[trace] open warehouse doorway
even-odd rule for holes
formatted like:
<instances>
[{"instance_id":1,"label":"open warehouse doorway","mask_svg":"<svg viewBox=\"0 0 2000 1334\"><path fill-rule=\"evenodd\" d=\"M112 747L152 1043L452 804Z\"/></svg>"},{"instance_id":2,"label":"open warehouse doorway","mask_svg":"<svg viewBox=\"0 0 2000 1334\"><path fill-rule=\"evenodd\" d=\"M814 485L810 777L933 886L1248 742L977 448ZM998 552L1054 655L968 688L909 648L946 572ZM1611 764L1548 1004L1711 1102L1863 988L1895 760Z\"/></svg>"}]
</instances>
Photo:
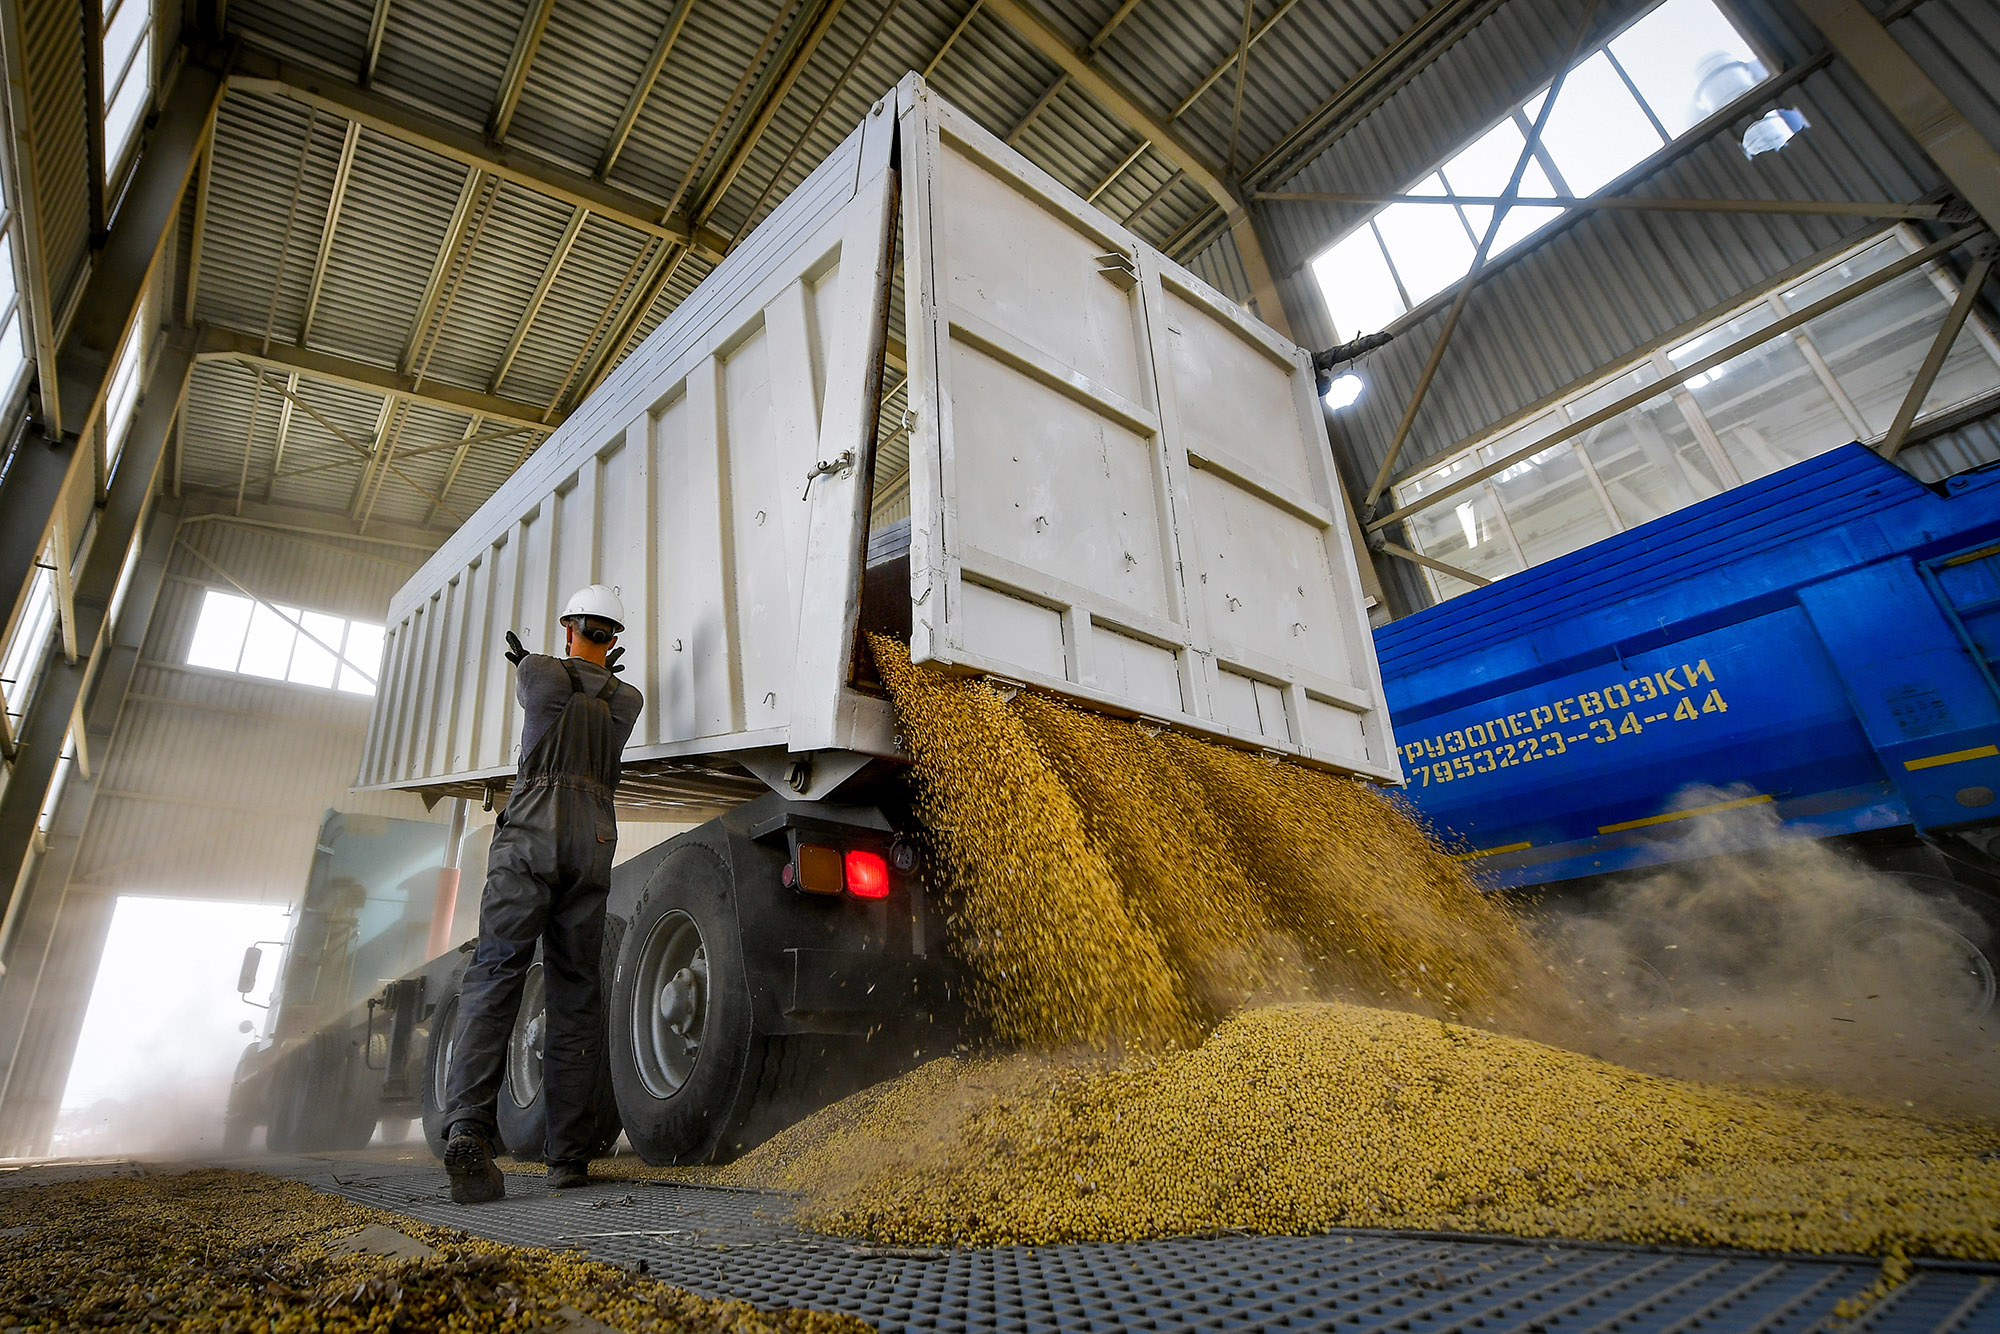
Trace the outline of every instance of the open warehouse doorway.
<instances>
[{"instance_id":1,"label":"open warehouse doorway","mask_svg":"<svg viewBox=\"0 0 2000 1334\"><path fill-rule=\"evenodd\" d=\"M240 997L234 989L245 941L283 942L291 913L280 905L124 896L117 902L55 1124L51 1149L63 1157L215 1150L232 1075L244 1044L243 1022L261 1026L261 1006L268 1006L278 961L268 947L255 991Z\"/></svg>"}]
</instances>

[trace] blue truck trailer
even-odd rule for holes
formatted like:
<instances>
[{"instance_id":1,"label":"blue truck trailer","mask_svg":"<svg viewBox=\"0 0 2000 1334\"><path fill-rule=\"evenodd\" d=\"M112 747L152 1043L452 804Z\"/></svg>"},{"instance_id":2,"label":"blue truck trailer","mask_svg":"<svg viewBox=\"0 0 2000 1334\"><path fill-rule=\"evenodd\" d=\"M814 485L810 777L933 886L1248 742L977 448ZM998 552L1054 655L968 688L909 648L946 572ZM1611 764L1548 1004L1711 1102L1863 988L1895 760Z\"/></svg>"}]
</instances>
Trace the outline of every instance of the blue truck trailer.
<instances>
[{"instance_id":1,"label":"blue truck trailer","mask_svg":"<svg viewBox=\"0 0 2000 1334\"><path fill-rule=\"evenodd\" d=\"M1989 925L1975 969L1991 1004L1993 892L2000 882L2000 494L2000 464L1927 486L1860 445L1849 445L1376 630L1375 639L1411 803L1489 887L1583 890L1612 878L1700 858L1766 852L1798 839L1831 841L1872 867L1971 904Z\"/></svg>"}]
</instances>

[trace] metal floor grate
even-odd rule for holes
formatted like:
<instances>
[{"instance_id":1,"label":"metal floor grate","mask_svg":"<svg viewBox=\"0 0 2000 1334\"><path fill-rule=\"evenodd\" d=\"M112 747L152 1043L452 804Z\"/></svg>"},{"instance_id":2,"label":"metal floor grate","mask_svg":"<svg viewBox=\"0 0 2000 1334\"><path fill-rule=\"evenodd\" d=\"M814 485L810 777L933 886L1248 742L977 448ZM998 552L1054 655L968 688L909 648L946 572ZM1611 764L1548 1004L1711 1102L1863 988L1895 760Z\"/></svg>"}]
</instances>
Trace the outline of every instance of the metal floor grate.
<instances>
[{"instance_id":1,"label":"metal floor grate","mask_svg":"<svg viewBox=\"0 0 2000 1334\"><path fill-rule=\"evenodd\" d=\"M441 1170L425 1156L393 1161L321 1158L257 1165L365 1204L509 1243L576 1248L707 1296L843 1312L889 1328L944 1331L1299 1330L1655 1334L1713 1331L2000 1334L2000 1266L1919 1265L1912 1279L1855 1323L1833 1321L1835 1304L1866 1289L1876 1278L1873 1261L1779 1258L1752 1254L1351 1232L1319 1237L1248 1237L938 1251L874 1248L800 1231L789 1224L790 1196L628 1179L552 1196L535 1176L510 1176L507 1201L471 1208L449 1203Z\"/></svg>"}]
</instances>

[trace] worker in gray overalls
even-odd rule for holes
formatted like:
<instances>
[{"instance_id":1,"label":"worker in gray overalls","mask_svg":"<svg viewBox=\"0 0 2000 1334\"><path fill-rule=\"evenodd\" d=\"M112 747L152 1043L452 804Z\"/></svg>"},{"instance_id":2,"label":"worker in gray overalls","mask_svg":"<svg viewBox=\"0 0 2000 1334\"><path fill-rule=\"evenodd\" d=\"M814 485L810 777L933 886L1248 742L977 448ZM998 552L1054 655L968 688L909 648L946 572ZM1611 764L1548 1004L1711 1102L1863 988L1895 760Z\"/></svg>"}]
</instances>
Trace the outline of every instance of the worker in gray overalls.
<instances>
[{"instance_id":1,"label":"worker in gray overalls","mask_svg":"<svg viewBox=\"0 0 2000 1334\"><path fill-rule=\"evenodd\" d=\"M583 1186L596 1134L597 1085L604 1028L600 965L606 905L617 834L614 800L622 752L644 703L640 690L618 680L623 609L614 589L595 583L572 596L559 620L565 631L565 659L528 653L511 630L506 635L523 717L520 767L493 837L481 903L477 951L464 976L445 1099L446 1167L455 1203L499 1200L505 1193L504 1178L494 1163L495 1113L508 1044L538 940L543 941L547 1005L544 1082L547 1111L546 1157L552 1190Z\"/></svg>"}]
</instances>

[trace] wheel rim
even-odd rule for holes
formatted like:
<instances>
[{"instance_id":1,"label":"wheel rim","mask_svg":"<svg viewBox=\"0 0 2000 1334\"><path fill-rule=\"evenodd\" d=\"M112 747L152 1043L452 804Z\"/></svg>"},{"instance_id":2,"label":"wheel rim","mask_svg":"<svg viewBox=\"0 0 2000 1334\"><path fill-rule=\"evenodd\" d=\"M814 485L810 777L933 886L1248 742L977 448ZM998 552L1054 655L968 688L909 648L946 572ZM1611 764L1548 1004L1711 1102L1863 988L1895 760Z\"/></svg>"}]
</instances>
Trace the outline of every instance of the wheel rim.
<instances>
[{"instance_id":1,"label":"wheel rim","mask_svg":"<svg viewBox=\"0 0 2000 1334\"><path fill-rule=\"evenodd\" d=\"M1861 993L1896 995L1955 1018L1978 1019L1993 1010L2000 985L1993 960L1976 943L1947 926L1926 918L1910 916L1879 916L1861 921L1847 931L1841 966L1850 987Z\"/></svg>"},{"instance_id":2,"label":"wheel rim","mask_svg":"<svg viewBox=\"0 0 2000 1334\"><path fill-rule=\"evenodd\" d=\"M709 997L709 967L704 943L698 928L687 914L673 910L664 915L648 935L639 957L631 1020L635 1062L643 1084L655 1098L671 1098L687 1083L696 1065L705 1028Z\"/></svg>"},{"instance_id":3,"label":"wheel rim","mask_svg":"<svg viewBox=\"0 0 2000 1334\"><path fill-rule=\"evenodd\" d=\"M431 1073L433 1103L441 1111L447 1107L448 1081L455 1042L456 1015L458 1007L458 997L454 994L439 1012L433 1031Z\"/></svg>"},{"instance_id":4,"label":"wheel rim","mask_svg":"<svg viewBox=\"0 0 2000 1334\"><path fill-rule=\"evenodd\" d=\"M543 1061L547 1020L545 975L542 963L531 965L524 985L522 1002L509 1038L507 1062L507 1083L509 1095L517 1107L524 1109L532 1106L540 1095L544 1079Z\"/></svg>"}]
</instances>

